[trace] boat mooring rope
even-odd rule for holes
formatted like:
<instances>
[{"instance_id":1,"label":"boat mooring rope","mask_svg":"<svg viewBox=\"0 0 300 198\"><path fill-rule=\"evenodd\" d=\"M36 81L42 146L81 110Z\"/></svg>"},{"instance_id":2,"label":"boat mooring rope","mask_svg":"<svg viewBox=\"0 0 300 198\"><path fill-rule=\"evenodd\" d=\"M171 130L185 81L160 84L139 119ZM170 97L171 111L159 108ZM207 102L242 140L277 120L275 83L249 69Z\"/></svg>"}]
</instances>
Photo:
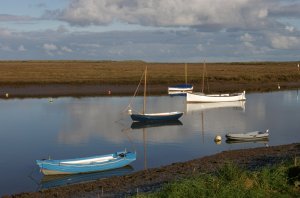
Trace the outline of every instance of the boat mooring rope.
<instances>
[{"instance_id":1,"label":"boat mooring rope","mask_svg":"<svg viewBox=\"0 0 300 198\"><path fill-rule=\"evenodd\" d=\"M131 99L128 105L122 112L124 112L128 110L128 109L132 109L131 105L133 101L133 100L136 95L141 84L145 74L145 70L142 75L139 83L134 93L134 94Z\"/></svg>"}]
</instances>

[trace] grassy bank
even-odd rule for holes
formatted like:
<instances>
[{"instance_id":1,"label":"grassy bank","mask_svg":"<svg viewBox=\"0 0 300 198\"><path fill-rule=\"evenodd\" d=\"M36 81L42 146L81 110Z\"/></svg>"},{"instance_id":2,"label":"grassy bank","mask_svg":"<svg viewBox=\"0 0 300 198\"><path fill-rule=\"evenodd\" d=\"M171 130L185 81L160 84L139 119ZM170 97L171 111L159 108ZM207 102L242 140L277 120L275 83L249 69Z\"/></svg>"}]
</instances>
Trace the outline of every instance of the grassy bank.
<instances>
[{"instance_id":1,"label":"grassy bank","mask_svg":"<svg viewBox=\"0 0 300 198\"><path fill-rule=\"evenodd\" d=\"M166 185L159 192L147 194L141 194L136 197L263 197L295 197L299 196L300 190L293 185L291 180L288 176L289 169L291 168L290 163L280 164L270 167L265 167L259 170L253 171L244 170L233 164L227 164L214 174L204 174L196 176L190 179L183 180Z\"/></svg>"},{"instance_id":2,"label":"grassy bank","mask_svg":"<svg viewBox=\"0 0 300 198\"><path fill-rule=\"evenodd\" d=\"M118 62L112 61L0 61L0 85L37 84L50 84L48 83L66 84L137 84L146 65L148 66L148 78L150 84L171 84L184 82L184 63L148 63L140 61L122 61ZM298 70L296 62L252 62L248 63L206 63L208 78L209 82L216 82L220 83L224 82L243 83L292 82L300 82L300 73ZM188 66L188 79L189 83L201 83L203 63L190 63Z\"/></svg>"}]
</instances>

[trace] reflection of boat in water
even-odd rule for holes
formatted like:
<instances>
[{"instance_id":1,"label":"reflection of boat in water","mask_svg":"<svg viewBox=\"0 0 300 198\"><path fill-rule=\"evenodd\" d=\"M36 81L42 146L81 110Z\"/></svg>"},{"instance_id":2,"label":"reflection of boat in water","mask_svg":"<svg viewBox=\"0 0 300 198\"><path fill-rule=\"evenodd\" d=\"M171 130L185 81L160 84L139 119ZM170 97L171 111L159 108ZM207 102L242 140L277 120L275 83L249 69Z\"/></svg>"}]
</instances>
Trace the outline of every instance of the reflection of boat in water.
<instances>
[{"instance_id":1,"label":"reflection of boat in water","mask_svg":"<svg viewBox=\"0 0 300 198\"><path fill-rule=\"evenodd\" d=\"M267 145L269 141L268 139L251 140L233 140L227 139L226 142L228 144L236 144L251 143L261 143Z\"/></svg>"},{"instance_id":2,"label":"reflection of boat in water","mask_svg":"<svg viewBox=\"0 0 300 198\"><path fill-rule=\"evenodd\" d=\"M265 131L256 131L244 133L227 133L225 137L229 140L233 140L244 141L248 140L249 141L253 141L263 139L268 139L269 135L269 131L268 129Z\"/></svg>"},{"instance_id":3,"label":"reflection of boat in water","mask_svg":"<svg viewBox=\"0 0 300 198\"><path fill-rule=\"evenodd\" d=\"M133 168L129 165L124 167L112 170L99 172L82 174L64 175L48 175L43 177L40 182L40 189L46 189L61 186L86 182L93 181L110 177L115 176L120 176L128 174L132 172L133 172Z\"/></svg>"},{"instance_id":4,"label":"reflection of boat in water","mask_svg":"<svg viewBox=\"0 0 300 198\"><path fill-rule=\"evenodd\" d=\"M232 102L228 102L210 103L187 103L187 112L191 113L195 111L200 111L209 109L222 108L239 108L243 110L245 110L245 101L236 101Z\"/></svg>"},{"instance_id":5,"label":"reflection of boat in water","mask_svg":"<svg viewBox=\"0 0 300 198\"><path fill-rule=\"evenodd\" d=\"M181 121L177 120L168 120L170 121L154 122L134 122L131 124L131 128L134 129L139 129L155 127L168 126L170 126L183 125Z\"/></svg>"},{"instance_id":6,"label":"reflection of boat in water","mask_svg":"<svg viewBox=\"0 0 300 198\"><path fill-rule=\"evenodd\" d=\"M90 172L103 171L115 169L128 165L132 162L136 160L136 153L129 152L125 151L120 151L122 152L118 152L111 154L103 155L88 157L71 159L61 160L53 160L49 159L37 160L36 161L41 170L41 172L45 175L69 174L87 173Z\"/></svg>"}]
</instances>

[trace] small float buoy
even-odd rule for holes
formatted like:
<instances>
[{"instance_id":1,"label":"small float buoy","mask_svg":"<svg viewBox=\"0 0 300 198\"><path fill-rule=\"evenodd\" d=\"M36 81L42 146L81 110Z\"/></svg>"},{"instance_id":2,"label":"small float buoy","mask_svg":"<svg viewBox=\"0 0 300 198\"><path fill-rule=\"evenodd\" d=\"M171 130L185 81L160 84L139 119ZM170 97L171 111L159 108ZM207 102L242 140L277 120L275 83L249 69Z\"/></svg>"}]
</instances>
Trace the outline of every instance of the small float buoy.
<instances>
[{"instance_id":1,"label":"small float buoy","mask_svg":"<svg viewBox=\"0 0 300 198\"><path fill-rule=\"evenodd\" d=\"M214 139L215 143L217 144L221 144L221 140L222 140L221 136L217 135Z\"/></svg>"},{"instance_id":2,"label":"small float buoy","mask_svg":"<svg viewBox=\"0 0 300 198\"><path fill-rule=\"evenodd\" d=\"M280 89L280 86L278 82L278 89Z\"/></svg>"},{"instance_id":3,"label":"small float buoy","mask_svg":"<svg viewBox=\"0 0 300 198\"><path fill-rule=\"evenodd\" d=\"M49 98L49 102L52 103L53 102L53 98Z\"/></svg>"},{"instance_id":4,"label":"small float buoy","mask_svg":"<svg viewBox=\"0 0 300 198\"><path fill-rule=\"evenodd\" d=\"M9 95L7 92L5 95L8 99Z\"/></svg>"},{"instance_id":5,"label":"small float buoy","mask_svg":"<svg viewBox=\"0 0 300 198\"><path fill-rule=\"evenodd\" d=\"M109 90L108 92L109 96L111 94L111 90Z\"/></svg>"},{"instance_id":6,"label":"small float buoy","mask_svg":"<svg viewBox=\"0 0 300 198\"><path fill-rule=\"evenodd\" d=\"M132 114L132 110L130 109L128 109L128 114L131 115Z\"/></svg>"}]
</instances>

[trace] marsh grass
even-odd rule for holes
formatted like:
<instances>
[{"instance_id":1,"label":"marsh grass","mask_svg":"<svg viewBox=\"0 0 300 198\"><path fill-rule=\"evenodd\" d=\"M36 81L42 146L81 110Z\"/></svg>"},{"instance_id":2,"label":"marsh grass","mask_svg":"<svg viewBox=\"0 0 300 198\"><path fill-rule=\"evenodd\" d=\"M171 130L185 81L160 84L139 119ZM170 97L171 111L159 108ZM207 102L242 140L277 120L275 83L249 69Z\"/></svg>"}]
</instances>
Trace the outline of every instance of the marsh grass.
<instances>
[{"instance_id":1,"label":"marsh grass","mask_svg":"<svg viewBox=\"0 0 300 198\"><path fill-rule=\"evenodd\" d=\"M159 192L147 194L140 194L136 197L213 197L217 198L228 197L250 197L248 198L257 197L297 197L300 192L293 186L288 184L287 171L290 166L288 163L284 163L271 167L265 167L261 169L253 171L244 170L231 163L228 163L218 171L212 174L202 174L189 179L186 179L169 184L164 186Z\"/></svg>"},{"instance_id":2,"label":"marsh grass","mask_svg":"<svg viewBox=\"0 0 300 198\"><path fill-rule=\"evenodd\" d=\"M45 84L49 83L70 84L137 84L146 65L148 66L148 79L150 84L169 84L184 83L185 78L184 73L184 63L148 63L140 61L0 61L0 84ZM213 82L236 82L240 83L249 82L287 82L291 81L296 82L300 82L300 73L298 70L296 62L254 62L250 63L206 63L208 81ZM203 63L188 63L188 82L193 84L200 83L202 79Z\"/></svg>"}]
</instances>

